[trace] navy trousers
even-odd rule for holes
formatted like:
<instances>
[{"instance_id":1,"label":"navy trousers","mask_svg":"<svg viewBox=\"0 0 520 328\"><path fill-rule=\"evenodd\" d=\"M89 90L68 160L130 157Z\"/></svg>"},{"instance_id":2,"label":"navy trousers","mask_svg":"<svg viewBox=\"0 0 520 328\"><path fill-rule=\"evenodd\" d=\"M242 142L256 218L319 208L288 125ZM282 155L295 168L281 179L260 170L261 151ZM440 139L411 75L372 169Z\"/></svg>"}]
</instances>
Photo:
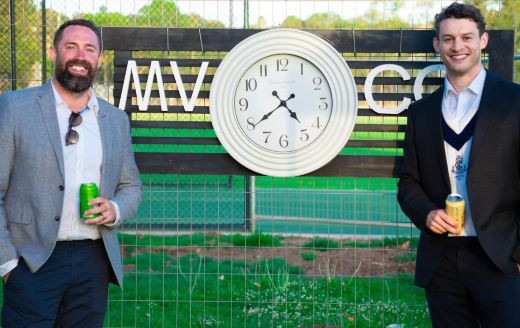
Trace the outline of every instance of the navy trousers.
<instances>
[{"instance_id":1,"label":"navy trousers","mask_svg":"<svg viewBox=\"0 0 520 328\"><path fill-rule=\"evenodd\" d=\"M73 327L77 328L84 327L92 328L102 327L107 305L108 291L108 286L111 269L102 240L82 240L80 241L58 242L52 254L45 264L36 273L31 273L23 259L19 259L19 264L12 272L7 282L4 286L4 303L2 311L2 327L7 328L14 327L18 328L25 327Z\"/></svg>"},{"instance_id":2,"label":"navy trousers","mask_svg":"<svg viewBox=\"0 0 520 328\"><path fill-rule=\"evenodd\" d=\"M467 238L470 242L463 244L454 244L447 249L443 259L426 290L427 299L432 321L433 327L452 328L468 327L497 328L520 327L520 274L507 274L498 269L485 253L475 237Z\"/></svg>"}]
</instances>

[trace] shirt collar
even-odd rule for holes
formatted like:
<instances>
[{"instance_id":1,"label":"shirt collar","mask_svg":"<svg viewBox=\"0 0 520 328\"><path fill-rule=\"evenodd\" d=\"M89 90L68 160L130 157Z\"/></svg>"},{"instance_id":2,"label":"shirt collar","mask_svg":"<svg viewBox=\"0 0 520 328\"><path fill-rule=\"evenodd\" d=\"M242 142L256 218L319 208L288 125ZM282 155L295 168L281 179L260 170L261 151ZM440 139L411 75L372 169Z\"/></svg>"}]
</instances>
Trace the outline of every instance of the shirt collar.
<instances>
[{"instance_id":1,"label":"shirt collar","mask_svg":"<svg viewBox=\"0 0 520 328\"><path fill-rule=\"evenodd\" d=\"M479 73L467 87L460 91L468 90L474 94L479 96L482 92L484 85L486 77L486 70L482 67ZM445 79L445 97L449 92L455 94L453 95L457 95L459 94L454 88L449 81L447 77Z\"/></svg>"},{"instance_id":2,"label":"shirt collar","mask_svg":"<svg viewBox=\"0 0 520 328\"><path fill-rule=\"evenodd\" d=\"M92 87L90 88L89 89L89 93L90 97L86 107L93 110L96 115L97 116L99 109L98 101L94 91ZM53 83L51 81L51 84L55 101L56 108L63 107L64 107L70 110L69 105L65 103L65 102L61 97L55 88Z\"/></svg>"}]
</instances>

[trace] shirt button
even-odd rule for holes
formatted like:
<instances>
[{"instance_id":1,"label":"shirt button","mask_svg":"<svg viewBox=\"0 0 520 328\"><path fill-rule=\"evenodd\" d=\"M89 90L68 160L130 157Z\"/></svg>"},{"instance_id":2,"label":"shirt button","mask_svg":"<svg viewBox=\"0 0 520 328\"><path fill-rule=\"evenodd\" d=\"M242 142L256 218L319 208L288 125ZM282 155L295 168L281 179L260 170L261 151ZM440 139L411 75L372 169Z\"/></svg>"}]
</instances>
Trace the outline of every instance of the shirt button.
<instances>
[{"instance_id":1,"label":"shirt button","mask_svg":"<svg viewBox=\"0 0 520 328\"><path fill-rule=\"evenodd\" d=\"M60 191L63 191L64 190L64 186L63 185L59 185L59 187L58 187Z\"/></svg>"},{"instance_id":2,"label":"shirt button","mask_svg":"<svg viewBox=\"0 0 520 328\"><path fill-rule=\"evenodd\" d=\"M54 220L55 218L55 221L59 221L60 220L60 216L55 216Z\"/></svg>"}]
</instances>

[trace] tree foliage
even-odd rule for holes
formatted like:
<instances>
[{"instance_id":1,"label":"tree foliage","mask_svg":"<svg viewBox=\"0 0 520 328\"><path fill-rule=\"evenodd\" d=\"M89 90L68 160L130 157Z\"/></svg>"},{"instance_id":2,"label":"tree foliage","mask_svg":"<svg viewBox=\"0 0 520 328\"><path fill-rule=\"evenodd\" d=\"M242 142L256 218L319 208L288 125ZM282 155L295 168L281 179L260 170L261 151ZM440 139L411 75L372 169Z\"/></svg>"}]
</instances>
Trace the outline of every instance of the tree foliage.
<instances>
[{"instance_id":1,"label":"tree foliage","mask_svg":"<svg viewBox=\"0 0 520 328\"><path fill-rule=\"evenodd\" d=\"M82 17L93 20L97 24L101 26L174 27L226 27L223 22L207 19L196 13L184 13L174 0L152 0L135 14L125 15L118 12L109 12L107 7L102 5L96 13L75 13L74 18ZM389 29L412 28L411 24L399 15L406 3L404 0L393 0L386 2L372 0L366 12L359 16L347 19L334 12L317 12L306 18L293 16L287 16L280 26L292 28L308 28L345 29L356 28ZM41 45L42 30L40 1L15 1L16 23L16 68L17 87L22 88L38 82L41 78L41 63L44 50ZM520 20L516 19L520 13L520 2L513 0L504 0L492 2L485 0L468 0L464 2L472 4L481 9L488 23L488 28L515 29L517 32L520 28ZM11 66L9 1L0 1L0 93L10 89ZM69 17L47 8L46 13L47 38L46 42L47 46L51 45L53 33L60 24ZM418 10L426 8L426 12L439 11L438 2L431 0L419 0L414 4ZM249 25L256 28L269 28L266 18L261 16L256 24ZM516 33L516 53L520 53L520 33ZM51 76L52 64L47 59L47 76ZM425 26L431 27L433 17L429 17L429 22ZM520 66L514 70L520 73ZM515 74L519 80L520 74ZM105 77L108 72L104 72Z\"/></svg>"},{"instance_id":2,"label":"tree foliage","mask_svg":"<svg viewBox=\"0 0 520 328\"><path fill-rule=\"evenodd\" d=\"M486 19L487 29L515 29L515 54L520 54L520 35L519 31L520 25L520 20L516 20L516 16L520 15L520 4L515 0L503 0L498 3L498 6L487 6L485 1L481 0L466 1L466 2L476 6L480 9ZM514 75L516 82L520 81L520 61L515 61Z\"/></svg>"},{"instance_id":3,"label":"tree foliage","mask_svg":"<svg viewBox=\"0 0 520 328\"><path fill-rule=\"evenodd\" d=\"M293 16L288 16L281 25L284 27L301 28L314 28L337 29L353 28L362 29L366 28L379 29L388 28L392 29L405 28L410 28L410 24L399 17L398 14L404 4L404 0L393 0L390 7L390 15L377 9L378 1L372 1L370 8L363 15L350 19L344 19L338 14L333 12L315 13L303 20Z\"/></svg>"}]
</instances>

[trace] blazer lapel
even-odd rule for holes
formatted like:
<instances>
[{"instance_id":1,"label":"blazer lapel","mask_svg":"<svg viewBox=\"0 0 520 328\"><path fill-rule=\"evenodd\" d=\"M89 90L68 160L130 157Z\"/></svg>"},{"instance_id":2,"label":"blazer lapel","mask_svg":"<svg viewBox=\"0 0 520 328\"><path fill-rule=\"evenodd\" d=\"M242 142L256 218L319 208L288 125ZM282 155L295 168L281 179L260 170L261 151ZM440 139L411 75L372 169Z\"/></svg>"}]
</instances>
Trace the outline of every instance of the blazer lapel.
<instances>
[{"instance_id":1,"label":"blazer lapel","mask_svg":"<svg viewBox=\"0 0 520 328\"><path fill-rule=\"evenodd\" d=\"M498 83L494 76L488 71L486 77L481 99L477 113L477 118L474 131L468 167L468 171L470 171L473 163L477 161L482 148L481 146L487 134L487 131L490 127L490 123L493 122L492 115L496 115L493 109L498 105L494 96L499 94L497 90ZM484 153L489 154L489 150Z\"/></svg>"},{"instance_id":2,"label":"blazer lapel","mask_svg":"<svg viewBox=\"0 0 520 328\"><path fill-rule=\"evenodd\" d=\"M110 131L110 117L107 113L107 109L99 101L99 110L97 116L99 128L102 144L102 153L103 153L101 169L100 188L100 194L103 195L105 187L104 182L108 180L108 172L107 168L112 159L110 154L113 154L112 148L111 135L106 131Z\"/></svg>"},{"instance_id":3,"label":"blazer lapel","mask_svg":"<svg viewBox=\"0 0 520 328\"><path fill-rule=\"evenodd\" d=\"M55 152L55 155L57 159L62 176L64 176L64 165L62 145L60 137L60 133L53 91L52 92L51 79L46 84L42 86L42 91L39 96L38 101L43 118L48 134L50 140Z\"/></svg>"},{"instance_id":4,"label":"blazer lapel","mask_svg":"<svg viewBox=\"0 0 520 328\"><path fill-rule=\"evenodd\" d=\"M438 90L431 95L430 108L427 109L429 114L428 118L430 125L430 133L434 147L434 151L438 159L438 164L444 185L447 190L451 190L447 166L446 153L445 155L444 139L442 131L442 101L444 90L441 86Z\"/></svg>"}]
</instances>

